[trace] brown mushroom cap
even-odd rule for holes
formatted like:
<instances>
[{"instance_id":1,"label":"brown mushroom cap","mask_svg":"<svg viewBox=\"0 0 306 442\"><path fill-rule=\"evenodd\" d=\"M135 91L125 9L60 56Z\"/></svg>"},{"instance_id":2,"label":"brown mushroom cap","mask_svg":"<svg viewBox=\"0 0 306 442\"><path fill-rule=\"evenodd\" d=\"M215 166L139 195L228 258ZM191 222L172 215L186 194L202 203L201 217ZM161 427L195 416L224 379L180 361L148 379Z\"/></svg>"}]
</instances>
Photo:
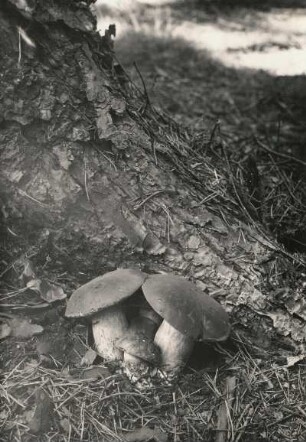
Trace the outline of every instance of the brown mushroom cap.
<instances>
[{"instance_id":1,"label":"brown mushroom cap","mask_svg":"<svg viewBox=\"0 0 306 442\"><path fill-rule=\"evenodd\" d=\"M141 333L128 333L127 335L117 340L115 344L117 348L129 354L152 364L157 365L160 363L160 349L155 345L153 341L148 338L145 334Z\"/></svg>"},{"instance_id":2,"label":"brown mushroom cap","mask_svg":"<svg viewBox=\"0 0 306 442\"><path fill-rule=\"evenodd\" d=\"M219 303L209 296L205 294L194 284L181 277L174 275L152 275L145 280L142 289L147 300L156 312L161 316L171 325L179 331L184 334L195 339L200 338L206 341L221 341L227 339L230 331L229 320L227 313Z\"/></svg>"},{"instance_id":3,"label":"brown mushroom cap","mask_svg":"<svg viewBox=\"0 0 306 442\"><path fill-rule=\"evenodd\" d=\"M130 269L119 269L108 273L107 273L92 280L79 288L73 293L68 302L65 314L68 317L84 317L92 315L104 309L112 306L122 301L130 296L140 288L147 276L146 274L138 270Z\"/></svg>"}]
</instances>

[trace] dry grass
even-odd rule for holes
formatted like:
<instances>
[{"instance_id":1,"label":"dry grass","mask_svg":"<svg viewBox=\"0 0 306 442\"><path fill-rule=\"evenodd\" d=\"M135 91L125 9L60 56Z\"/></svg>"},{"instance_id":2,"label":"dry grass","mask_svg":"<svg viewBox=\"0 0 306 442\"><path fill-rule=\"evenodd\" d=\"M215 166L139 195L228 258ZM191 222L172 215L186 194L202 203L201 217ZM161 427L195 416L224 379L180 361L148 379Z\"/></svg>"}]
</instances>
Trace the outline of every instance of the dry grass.
<instances>
[{"instance_id":1,"label":"dry grass","mask_svg":"<svg viewBox=\"0 0 306 442\"><path fill-rule=\"evenodd\" d=\"M43 364L25 357L11 370L3 373L1 416L2 423L1 440L20 441L40 440L45 441L109 441L142 440L133 437L134 431L143 427L154 428L161 440L176 441L278 441L304 441L306 435L305 391L306 371L304 366L290 368L268 358L252 357L242 342L236 338L237 349L233 352L224 352L225 364L217 370L204 370L186 373L174 387L158 384L148 390L138 390L133 386L120 374L107 374L99 379L82 379L85 370L65 367L45 368ZM218 422L222 408L226 410L227 429L218 428ZM39 416L39 424L33 427L33 417L35 412L43 403L43 410ZM229 378L234 386L229 398L224 388ZM32 430L38 426L44 435L35 435ZM220 439L220 432L224 438Z\"/></svg>"}]
</instances>

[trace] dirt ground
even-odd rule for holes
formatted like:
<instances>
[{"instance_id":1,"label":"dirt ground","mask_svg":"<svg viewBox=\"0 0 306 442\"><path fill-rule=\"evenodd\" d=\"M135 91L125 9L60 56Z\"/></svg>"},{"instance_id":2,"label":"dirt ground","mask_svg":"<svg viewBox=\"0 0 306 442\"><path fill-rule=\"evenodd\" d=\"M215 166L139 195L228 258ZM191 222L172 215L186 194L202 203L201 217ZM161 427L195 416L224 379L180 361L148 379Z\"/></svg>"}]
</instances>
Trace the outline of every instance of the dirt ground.
<instances>
[{"instance_id":1,"label":"dirt ground","mask_svg":"<svg viewBox=\"0 0 306 442\"><path fill-rule=\"evenodd\" d=\"M250 442L291 441L302 442L306 441L306 360L280 360L236 336L225 346L209 347L199 346L180 382L175 388L156 385L148 391L140 391L112 367L92 366L87 353L93 342L86 323L64 320L65 294L95 275L83 274L75 275L61 274L55 261L40 263L37 250L32 250L11 263L7 261L1 276L4 277L2 303L10 312L1 317L1 348L2 400L0 418L2 425L0 441L118 441L215 441ZM268 2L264 4L248 2L242 8L237 1L224 6L221 1L141 2L107 0L96 4L99 29L103 30L111 23L116 23L115 53L137 86L146 93L153 105L164 110L178 123L203 136L218 136L227 143L231 160L247 168L248 157L252 156L259 171L263 205L263 222L291 252L306 252L305 178L306 158L306 77L306 11L301 2ZM219 439L216 430L222 412L228 415L228 428ZM39 264L39 277L45 283L28 290L24 287L27 281L38 279L34 262ZM10 252L13 257L21 248L16 239Z\"/></svg>"}]
</instances>

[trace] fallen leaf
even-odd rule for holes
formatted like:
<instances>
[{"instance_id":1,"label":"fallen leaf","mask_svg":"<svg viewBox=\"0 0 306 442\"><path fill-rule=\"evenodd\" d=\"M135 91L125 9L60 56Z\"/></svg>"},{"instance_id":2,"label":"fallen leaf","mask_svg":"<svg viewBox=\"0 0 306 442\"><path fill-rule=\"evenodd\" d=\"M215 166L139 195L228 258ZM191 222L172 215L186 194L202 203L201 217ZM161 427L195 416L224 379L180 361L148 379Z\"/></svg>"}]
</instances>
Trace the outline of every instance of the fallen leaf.
<instances>
[{"instance_id":1,"label":"fallen leaf","mask_svg":"<svg viewBox=\"0 0 306 442\"><path fill-rule=\"evenodd\" d=\"M5 338L9 336L11 333L11 328L7 322L3 320L1 320L0 327L0 340Z\"/></svg>"},{"instance_id":2,"label":"fallen leaf","mask_svg":"<svg viewBox=\"0 0 306 442\"><path fill-rule=\"evenodd\" d=\"M28 370L32 370L36 369L39 365L39 361L36 359L29 359L26 363L25 361L24 367L25 371Z\"/></svg>"},{"instance_id":3,"label":"fallen leaf","mask_svg":"<svg viewBox=\"0 0 306 442\"><path fill-rule=\"evenodd\" d=\"M87 380L92 379L92 380L103 379L107 378L111 376L111 372L105 367L98 366L88 369L84 370L82 378Z\"/></svg>"},{"instance_id":4,"label":"fallen leaf","mask_svg":"<svg viewBox=\"0 0 306 442\"><path fill-rule=\"evenodd\" d=\"M50 428L52 424L53 410L54 406L48 394L42 389L38 389L35 395L36 403L36 407L33 418L29 423L29 427L32 433L37 434L43 434L47 432Z\"/></svg>"},{"instance_id":5,"label":"fallen leaf","mask_svg":"<svg viewBox=\"0 0 306 442\"><path fill-rule=\"evenodd\" d=\"M94 362L98 355L94 350L90 348L90 349L87 350L85 354L81 360L81 366L89 366L93 365Z\"/></svg>"},{"instance_id":6,"label":"fallen leaf","mask_svg":"<svg viewBox=\"0 0 306 442\"><path fill-rule=\"evenodd\" d=\"M40 288L41 280L39 279L32 279L27 282L26 287L28 287L30 289L39 293L40 292Z\"/></svg>"},{"instance_id":7,"label":"fallen leaf","mask_svg":"<svg viewBox=\"0 0 306 442\"><path fill-rule=\"evenodd\" d=\"M35 279L35 271L33 263L28 259L26 258L24 259L23 259L22 263L24 267L21 275L20 278L22 281L24 286L26 286L29 281Z\"/></svg>"},{"instance_id":8,"label":"fallen leaf","mask_svg":"<svg viewBox=\"0 0 306 442\"><path fill-rule=\"evenodd\" d=\"M66 418L64 418L60 420L60 423L59 421L61 427L65 433L69 434L69 433L71 430L71 426L70 421Z\"/></svg>"},{"instance_id":9,"label":"fallen leaf","mask_svg":"<svg viewBox=\"0 0 306 442\"><path fill-rule=\"evenodd\" d=\"M287 363L286 367L288 367L288 368L293 366L299 362L305 359L306 358L306 354L303 354L295 356L290 356L285 359L287 359Z\"/></svg>"},{"instance_id":10,"label":"fallen leaf","mask_svg":"<svg viewBox=\"0 0 306 442\"><path fill-rule=\"evenodd\" d=\"M65 299L67 296L61 287L53 284L51 284L45 280L35 279L33 279L27 283L27 287L39 293L42 299L49 303L52 303L59 300Z\"/></svg>"},{"instance_id":11,"label":"fallen leaf","mask_svg":"<svg viewBox=\"0 0 306 442\"><path fill-rule=\"evenodd\" d=\"M167 434L156 427L152 429L148 427L143 427L141 428L133 431L127 434L120 434L124 441L129 442L147 442L151 441L160 442L167 442L168 438Z\"/></svg>"},{"instance_id":12,"label":"fallen leaf","mask_svg":"<svg viewBox=\"0 0 306 442\"><path fill-rule=\"evenodd\" d=\"M189 239L188 238L187 247L189 249L198 249L200 245L201 241L199 237L194 235L191 235Z\"/></svg>"},{"instance_id":13,"label":"fallen leaf","mask_svg":"<svg viewBox=\"0 0 306 442\"><path fill-rule=\"evenodd\" d=\"M112 111L117 115L123 115L126 109L126 103L124 100L113 97L112 96L111 105Z\"/></svg>"},{"instance_id":14,"label":"fallen leaf","mask_svg":"<svg viewBox=\"0 0 306 442\"><path fill-rule=\"evenodd\" d=\"M42 281L40 288L40 293L42 298L46 301L50 303L60 300L65 299L67 296L61 287L53 284L51 284L43 280Z\"/></svg>"},{"instance_id":15,"label":"fallen leaf","mask_svg":"<svg viewBox=\"0 0 306 442\"><path fill-rule=\"evenodd\" d=\"M156 72L160 77L169 78L169 77L168 73L164 70L156 66L154 68Z\"/></svg>"},{"instance_id":16,"label":"fallen leaf","mask_svg":"<svg viewBox=\"0 0 306 442\"><path fill-rule=\"evenodd\" d=\"M9 415L9 411L5 409L1 411L0 414L0 419L3 423L7 418L8 420Z\"/></svg>"},{"instance_id":17,"label":"fallen leaf","mask_svg":"<svg viewBox=\"0 0 306 442\"><path fill-rule=\"evenodd\" d=\"M28 338L33 336L34 335L42 333L44 329L43 328L42 326L36 324L32 324L29 320L20 318L21 317L15 317L15 318L8 320L9 327L11 328L11 336L15 337L19 337Z\"/></svg>"}]
</instances>

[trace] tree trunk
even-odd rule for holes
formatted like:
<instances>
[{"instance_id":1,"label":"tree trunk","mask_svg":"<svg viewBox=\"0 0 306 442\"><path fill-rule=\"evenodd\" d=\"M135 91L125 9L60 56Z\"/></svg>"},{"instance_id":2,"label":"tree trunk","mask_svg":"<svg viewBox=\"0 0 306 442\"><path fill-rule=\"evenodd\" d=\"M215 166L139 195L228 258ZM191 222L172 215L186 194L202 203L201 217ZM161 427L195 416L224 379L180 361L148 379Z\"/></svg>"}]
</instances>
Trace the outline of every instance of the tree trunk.
<instances>
[{"instance_id":1,"label":"tree trunk","mask_svg":"<svg viewBox=\"0 0 306 442\"><path fill-rule=\"evenodd\" d=\"M39 263L52 261L52 266L74 275L82 273L94 276L118 267L135 267L152 273L162 271L175 273L191 279L226 307L238 339L243 337L259 347L271 351L277 339L283 348L295 353L304 351L306 309L303 294L301 257L287 254L255 219L246 186L236 180L229 163L225 145L216 137L192 138L187 131L179 128L169 119L152 108L148 97L134 86L115 59L111 39L112 27L102 39L95 30L94 20L84 2L66 2L50 0L34 0L27 6L23 0L2 0L0 10L1 42L1 100L0 105L1 191L4 240L4 274L21 249L23 253L32 254Z\"/></svg>"}]
</instances>

